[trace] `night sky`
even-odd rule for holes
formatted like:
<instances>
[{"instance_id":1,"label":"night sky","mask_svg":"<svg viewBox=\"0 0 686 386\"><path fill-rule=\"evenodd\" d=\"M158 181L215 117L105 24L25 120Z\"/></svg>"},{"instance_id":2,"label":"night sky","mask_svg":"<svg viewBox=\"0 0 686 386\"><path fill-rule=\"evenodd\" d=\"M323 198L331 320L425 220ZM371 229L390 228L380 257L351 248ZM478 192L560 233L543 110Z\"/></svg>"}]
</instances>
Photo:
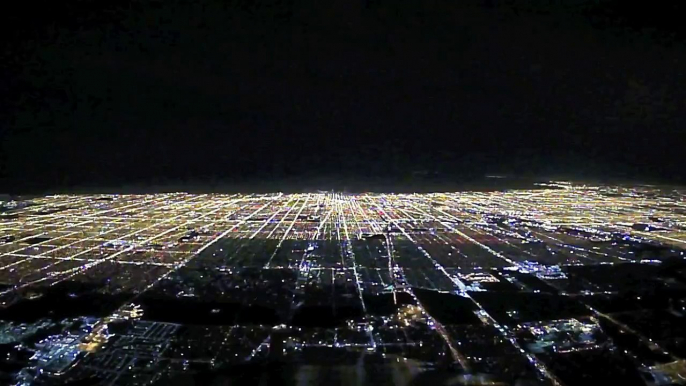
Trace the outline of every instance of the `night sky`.
<instances>
[{"instance_id":1,"label":"night sky","mask_svg":"<svg viewBox=\"0 0 686 386\"><path fill-rule=\"evenodd\" d=\"M109 1L34 2L21 2L21 9L3 12L2 87L1 191L17 193L66 190L81 187L155 186L164 184L225 185L284 182L390 179L401 183L428 176L451 181L468 180L487 173L648 180L683 182L686 177L682 133L686 128L686 35L679 25L685 8L680 1L655 1L638 6L623 0L486 1L482 0L374 0Z\"/></svg>"}]
</instances>

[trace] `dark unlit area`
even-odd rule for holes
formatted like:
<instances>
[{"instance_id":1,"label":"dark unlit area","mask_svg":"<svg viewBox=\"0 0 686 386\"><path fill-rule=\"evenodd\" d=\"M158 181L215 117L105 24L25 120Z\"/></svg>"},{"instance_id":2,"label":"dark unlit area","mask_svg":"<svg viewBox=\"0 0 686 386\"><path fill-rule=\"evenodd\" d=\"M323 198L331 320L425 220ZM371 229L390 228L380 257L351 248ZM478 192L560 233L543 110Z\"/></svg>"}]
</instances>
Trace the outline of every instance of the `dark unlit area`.
<instances>
[{"instance_id":1,"label":"dark unlit area","mask_svg":"<svg viewBox=\"0 0 686 386\"><path fill-rule=\"evenodd\" d=\"M491 172L579 176L606 176L676 180L684 176L678 144L684 120L683 37L677 23L668 20L679 12L678 3L663 1L646 9L610 1L550 2L534 5L516 1L331 1L324 4L306 0L274 1L192 2L75 2L49 6L36 16L34 3L8 17L9 44L3 60L9 67L3 101L8 124L3 132L4 171L9 186L19 191L106 185L184 183L192 179L200 184L239 184L274 180L315 179L343 174L352 179L385 177L400 185L416 172L440 172L443 180L465 179Z\"/></svg>"}]
</instances>

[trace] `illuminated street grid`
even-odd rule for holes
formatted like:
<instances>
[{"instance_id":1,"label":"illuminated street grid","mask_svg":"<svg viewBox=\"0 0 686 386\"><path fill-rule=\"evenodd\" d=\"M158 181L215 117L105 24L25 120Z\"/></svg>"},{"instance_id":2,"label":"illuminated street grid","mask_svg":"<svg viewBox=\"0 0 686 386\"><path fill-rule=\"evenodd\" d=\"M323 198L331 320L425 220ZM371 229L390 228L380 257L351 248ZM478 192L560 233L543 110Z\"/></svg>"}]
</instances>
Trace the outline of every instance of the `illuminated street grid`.
<instances>
[{"instance_id":1,"label":"illuminated street grid","mask_svg":"<svg viewBox=\"0 0 686 386\"><path fill-rule=\"evenodd\" d=\"M213 272L224 280L222 295L245 284L244 270L255 269L285 289L265 288L276 293L265 302L281 310L286 321L297 317L298 303L327 304L329 294L318 299L320 288L331 286L344 291L335 295L357 303L367 314L366 295L409 295L416 307L403 311L401 321L422 314L460 365L469 369L472 358L462 352L451 330L432 317L415 293L419 289L459 295L473 304L476 316L536 368L543 382L560 383L532 351L523 349L512 330L508 330L481 306L478 295L491 283L509 280L508 272L531 273L551 283L564 276L563 268L578 265L659 264L661 259L678 255L686 242L686 204L683 191L646 186L630 187L589 186L553 181L533 190L420 194L348 194L323 192L295 194L191 194L181 193L138 195L57 195L33 199L29 206L10 207L0 215L0 294L6 305L39 289L65 282L105 283L105 292L130 294L132 300L149 292L176 297L200 298L214 294L190 277L198 272ZM350 328L360 336L340 340L340 345L355 345L371 350L394 345L382 336L394 333L389 330L372 332L369 318ZM302 338L303 346L339 346L335 333L332 338ZM268 337L244 355L248 360L270 346ZM650 245L652 253L641 253L635 245ZM612 318L589 307L587 314ZM406 336L396 341L412 344ZM578 321L563 326L583 326Z\"/></svg>"},{"instance_id":2,"label":"illuminated street grid","mask_svg":"<svg viewBox=\"0 0 686 386\"><path fill-rule=\"evenodd\" d=\"M123 289L139 291L200 255L203 263L226 267L303 268L304 261L308 271L327 269L351 272L363 290L375 291L392 283L388 270L397 267L413 270L408 280L412 286L448 291L452 289L456 272L517 266L527 260L549 265L598 264L642 261L642 256L634 256L616 245L603 242L608 234L616 232L675 246L686 245L686 204L679 193L657 194L648 188L624 189L563 185L564 189L500 192L437 194L374 194L346 195L325 193L248 195L207 195L173 194L105 196L50 196L33 200L34 205L1 216L0 229L2 261L0 281L10 287L5 292L98 274L111 275ZM360 238L372 234L387 235L396 253L393 264L389 266L386 239ZM599 232L591 236L558 232L564 226ZM631 228L632 223L651 225L664 229L650 232ZM488 218L496 217L513 222L513 227L500 227ZM298 241L310 242L298 249Z\"/></svg>"}]
</instances>

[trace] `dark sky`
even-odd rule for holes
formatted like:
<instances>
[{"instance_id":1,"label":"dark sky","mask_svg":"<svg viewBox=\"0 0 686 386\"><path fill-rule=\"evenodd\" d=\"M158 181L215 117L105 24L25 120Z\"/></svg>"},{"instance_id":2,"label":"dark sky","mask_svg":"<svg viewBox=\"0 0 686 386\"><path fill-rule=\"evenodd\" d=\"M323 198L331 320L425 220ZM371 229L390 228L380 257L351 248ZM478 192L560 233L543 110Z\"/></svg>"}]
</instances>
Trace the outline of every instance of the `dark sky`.
<instances>
[{"instance_id":1,"label":"dark sky","mask_svg":"<svg viewBox=\"0 0 686 386\"><path fill-rule=\"evenodd\" d=\"M177 182L240 184L246 181L299 180L311 178L407 179L416 170L438 171L446 179L468 178L485 173L546 174L683 181L686 175L681 132L686 128L686 36L679 26L685 7L678 1L660 1L634 5L622 0L517 1L477 0L377 0L105 1L34 2L22 2L22 9L3 13L2 153L3 190L16 192L63 189L75 186L112 186Z\"/></svg>"}]
</instances>

